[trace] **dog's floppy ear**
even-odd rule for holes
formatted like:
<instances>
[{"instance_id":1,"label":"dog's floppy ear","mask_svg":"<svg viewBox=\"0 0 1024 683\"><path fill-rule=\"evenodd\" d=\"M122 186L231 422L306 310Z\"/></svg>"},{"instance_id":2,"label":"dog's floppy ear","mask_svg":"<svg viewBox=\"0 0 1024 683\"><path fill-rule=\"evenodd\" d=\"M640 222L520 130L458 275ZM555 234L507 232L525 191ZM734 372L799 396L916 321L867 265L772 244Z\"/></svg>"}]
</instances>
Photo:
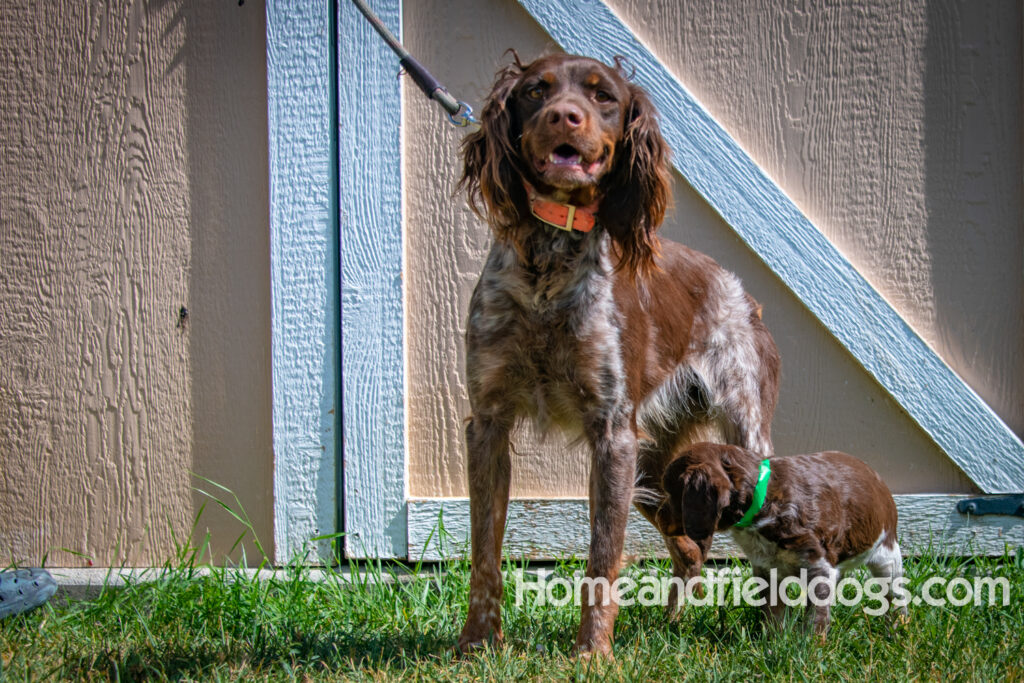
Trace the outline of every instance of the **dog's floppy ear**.
<instances>
[{"instance_id":1,"label":"dog's floppy ear","mask_svg":"<svg viewBox=\"0 0 1024 683\"><path fill-rule=\"evenodd\" d=\"M686 535L695 540L706 539L715 532L724 506L722 501L723 495L721 478L708 464L702 463L689 467L681 476L681 480L677 490L681 492L681 509Z\"/></svg>"},{"instance_id":2,"label":"dog's floppy ear","mask_svg":"<svg viewBox=\"0 0 1024 683\"><path fill-rule=\"evenodd\" d=\"M658 249L657 233L671 199L671 178L669 169L670 149L661 134L657 113L648 95L637 85L629 83L630 100L625 119L622 145L616 156L612 171L602 182L602 201L598 216L620 250L620 267L632 276L649 272Z\"/></svg>"},{"instance_id":3,"label":"dog's floppy ear","mask_svg":"<svg viewBox=\"0 0 1024 683\"><path fill-rule=\"evenodd\" d=\"M472 211L489 221L499 239L515 238L511 233L519 224L528 200L517 168L519 156L515 146L518 125L510 99L516 85L528 65L523 65L513 50L514 62L499 71L491 91L484 104L481 115L481 128L464 139L461 146L464 164L462 176L458 184L458 190L466 190Z\"/></svg>"}]
</instances>

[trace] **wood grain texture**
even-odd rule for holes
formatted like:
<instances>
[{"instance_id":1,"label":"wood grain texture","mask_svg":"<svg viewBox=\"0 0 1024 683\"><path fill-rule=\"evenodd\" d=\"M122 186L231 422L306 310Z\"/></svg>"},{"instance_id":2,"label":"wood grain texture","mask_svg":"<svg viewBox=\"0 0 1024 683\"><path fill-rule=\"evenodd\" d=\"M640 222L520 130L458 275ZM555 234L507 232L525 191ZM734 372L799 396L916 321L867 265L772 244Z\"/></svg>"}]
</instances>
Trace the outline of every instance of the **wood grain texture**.
<instances>
[{"instance_id":1,"label":"wood grain texture","mask_svg":"<svg viewBox=\"0 0 1024 683\"><path fill-rule=\"evenodd\" d=\"M238 202L259 207L266 199L265 171L262 6L185 7L182 3L92 2L57 7L32 2L0 3L0 308L0 552L7 561L37 565L46 554L50 565L160 564L186 536L200 501L191 488L190 471L216 472L216 452L237 441L251 462L244 476L226 480L244 499L261 533L270 526L259 508L269 488L269 430L258 425L269 415L269 371L251 366L244 380L247 397L234 402L240 412L227 416L217 396L232 393L231 375L216 366L220 344L211 352L193 345L216 325L228 325L221 338L234 341L239 359L266 359L266 292L266 244L256 237L219 270L246 283L246 294L233 301L207 277L209 261L197 263L193 251L266 230L265 211L234 213ZM230 536L215 534L216 548L228 548L239 532L220 523ZM237 134L252 141L244 154L228 157ZM230 199L218 202L207 190L213 176ZM218 153L244 166L224 177ZM192 410L197 400L208 412L199 431ZM210 310L231 303L231 315L211 321ZM251 430L243 439L233 439L228 429ZM183 322L179 313L184 305L191 313ZM223 82L224 69L238 69ZM196 378L198 365L210 372Z\"/></svg>"},{"instance_id":2,"label":"wood grain texture","mask_svg":"<svg viewBox=\"0 0 1024 683\"><path fill-rule=\"evenodd\" d=\"M346 556L353 557L406 557L405 498L406 439L403 295L401 101L397 59L349 1L338 4L339 164L339 202L342 248L342 322L344 426L344 507ZM396 35L401 36L399 1L389 0L371 3L374 10Z\"/></svg>"},{"instance_id":3,"label":"wood grain texture","mask_svg":"<svg viewBox=\"0 0 1024 683\"><path fill-rule=\"evenodd\" d=\"M1021 310L1024 275L1021 176L1022 15L1020 3L999 1L930 3L849 0L825 5L796 1L744 1L729 10L712 0L613 0L610 5L662 61L938 354L1020 435L1024 434L1024 314Z\"/></svg>"},{"instance_id":4,"label":"wood grain texture","mask_svg":"<svg viewBox=\"0 0 1024 683\"><path fill-rule=\"evenodd\" d=\"M823 6L799 2L743 2L743 11L726 11L711 1L614 0L610 5L648 46L938 354L972 387L1019 436L1024 433L1024 335L1024 232L1021 228L1021 9L1019 3L846 2Z\"/></svg>"},{"instance_id":5,"label":"wood grain texture","mask_svg":"<svg viewBox=\"0 0 1024 683\"><path fill-rule=\"evenodd\" d=\"M332 156L331 33L333 26L329 1L306 3L270 2L267 7L268 35L267 54L270 145L275 473L274 494L276 559L281 563L307 551L310 537L335 532L337 516L336 480L338 409L337 363L338 345L336 208L332 200L333 164ZM328 544L321 544L318 549L324 559L330 558Z\"/></svg>"},{"instance_id":6,"label":"wood grain texture","mask_svg":"<svg viewBox=\"0 0 1024 683\"><path fill-rule=\"evenodd\" d=\"M662 112L664 133L675 151L674 166L777 274L867 370L980 488L993 493L1024 489L1024 445L999 417L949 368L778 187L601 1L595 0L581 4L534 0L521 2L566 49L610 61L615 54L628 54L636 68L636 79L648 89Z\"/></svg>"},{"instance_id":7,"label":"wood grain texture","mask_svg":"<svg viewBox=\"0 0 1024 683\"><path fill-rule=\"evenodd\" d=\"M451 196L461 165L457 147L463 133L444 122L437 109L414 90L405 98L405 163L409 425L409 487L412 497L465 496L463 421L468 412L463 376L464 312L491 239L486 227L467 210L463 196ZM774 424L774 440L779 453L813 452L834 447L865 458L898 493L965 492L977 489L796 298L677 173L674 184L675 207L660 234L705 252L741 276L747 289L763 304L765 319L783 355L783 374L780 401ZM477 106L489 90L495 69L511 59L502 52L514 46L526 61L556 47L524 10L514 3L485 6L467 0L406 3L407 45L452 92ZM512 495L529 498L580 496L586 494L589 463L585 449L569 449L557 436L541 444L527 428L514 434Z\"/></svg>"},{"instance_id":8,"label":"wood grain texture","mask_svg":"<svg viewBox=\"0 0 1024 683\"><path fill-rule=\"evenodd\" d=\"M1019 552L1024 542L1024 518L1007 516L970 517L956 512L956 503L966 497L955 495L897 495L896 499L899 515L898 533L902 552L907 555L928 551L932 553L1001 555L1005 552ZM503 552L511 556L538 559L583 558L587 556L590 534L587 502L583 499L514 499L510 505ZM409 501L409 559L430 561L464 556L468 547L469 516L467 499L415 499ZM625 555L639 557L667 557L660 535L638 512L632 509L627 528ZM742 552L727 533L717 533L709 556L717 558L742 556Z\"/></svg>"}]
</instances>

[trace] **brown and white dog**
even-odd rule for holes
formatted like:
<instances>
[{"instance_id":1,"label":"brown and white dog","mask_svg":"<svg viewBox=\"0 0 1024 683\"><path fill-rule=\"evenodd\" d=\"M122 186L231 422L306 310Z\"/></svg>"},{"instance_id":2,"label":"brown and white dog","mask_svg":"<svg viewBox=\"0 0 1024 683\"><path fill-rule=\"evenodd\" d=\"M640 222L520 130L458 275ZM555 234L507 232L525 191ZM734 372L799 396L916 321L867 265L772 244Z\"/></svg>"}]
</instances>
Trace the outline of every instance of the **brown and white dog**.
<instances>
[{"instance_id":1,"label":"brown and white dog","mask_svg":"<svg viewBox=\"0 0 1024 683\"><path fill-rule=\"evenodd\" d=\"M592 450L589 492L591 532L587 575L613 581L619 572L628 510L636 484L660 492L663 469L678 445L714 439L739 444L761 455L771 453L770 424L777 397L779 357L754 300L744 292L738 280L705 255L655 236L671 198L669 152L648 96L627 78L618 59L613 67L589 58L556 54L502 68L482 111L482 128L463 143L464 171L461 181L473 207L489 222L495 238L471 301L466 332L468 392L472 411L466 427L471 523L472 563L468 616L458 643L462 652L501 636L501 553L510 482L509 433L519 418L532 419L541 431L559 427L588 443ZM576 651L610 653L617 607L601 586L584 595ZM665 537L676 575L685 579L699 572L711 538ZM659 501L637 501L638 508L653 523Z\"/></svg>"},{"instance_id":2,"label":"brown and white dog","mask_svg":"<svg viewBox=\"0 0 1024 683\"><path fill-rule=\"evenodd\" d=\"M770 458L770 474L764 504L744 529L735 526L751 507L763 457L736 446L702 442L682 451L667 467L662 480L668 497L657 513L658 526L666 536L685 535L699 542L712 536L715 531L731 530L733 539L743 549L757 577L768 580L771 568L777 569L777 578L796 575L805 568L809 583L819 577L817 589L820 603L806 613L816 632L825 635L829 621L828 598L834 595L839 574L865 564L874 577L888 579L887 603L892 604L894 581L902 576L902 560L896 534L897 509L889 489L874 470L855 457L838 451ZM777 623L786 605L765 603L765 611Z\"/></svg>"}]
</instances>

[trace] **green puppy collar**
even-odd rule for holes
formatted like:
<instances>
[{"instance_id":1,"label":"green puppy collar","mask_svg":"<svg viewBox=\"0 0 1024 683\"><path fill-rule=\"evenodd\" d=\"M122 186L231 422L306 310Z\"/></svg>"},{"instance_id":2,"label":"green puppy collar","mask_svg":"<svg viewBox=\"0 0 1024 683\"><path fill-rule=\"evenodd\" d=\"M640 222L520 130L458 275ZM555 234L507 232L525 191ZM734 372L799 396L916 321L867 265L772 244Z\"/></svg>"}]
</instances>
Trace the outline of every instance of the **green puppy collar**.
<instances>
[{"instance_id":1,"label":"green puppy collar","mask_svg":"<svg viewBox=\"0 0 1024 683\"><path fill-rule=\"evenodd\" d=\"M765 499L771 472L770 463L768 459L763 459L760 464L758 479L754 490L752 503L742 518L733 526L740 528L746 527L750 525L754 517L759 513L763 506Z\"/></svg>"}]
</instances>

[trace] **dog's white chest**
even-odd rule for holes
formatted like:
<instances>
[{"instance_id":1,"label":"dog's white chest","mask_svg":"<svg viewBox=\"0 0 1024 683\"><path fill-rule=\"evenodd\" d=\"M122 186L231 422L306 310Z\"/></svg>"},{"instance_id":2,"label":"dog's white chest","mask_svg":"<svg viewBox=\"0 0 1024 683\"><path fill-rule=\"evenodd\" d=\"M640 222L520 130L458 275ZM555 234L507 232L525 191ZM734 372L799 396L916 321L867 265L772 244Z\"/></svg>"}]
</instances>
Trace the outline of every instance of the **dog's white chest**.
<instances>
[{"instance_id":1,"label":"dog's white chest","mask_svg":"<svg viewBox=\"0 0 1024 683\"><path fill-rule=\"evenodd\" d=\"M738 529L733 527L730 531L735 542L740 546L753 567L770 568L774 567L783 570L794 570L804 565L803 561L795 551L782 549L775 543L765 538L755 530L747 528Z\"/></svg>"}]
</instances>

